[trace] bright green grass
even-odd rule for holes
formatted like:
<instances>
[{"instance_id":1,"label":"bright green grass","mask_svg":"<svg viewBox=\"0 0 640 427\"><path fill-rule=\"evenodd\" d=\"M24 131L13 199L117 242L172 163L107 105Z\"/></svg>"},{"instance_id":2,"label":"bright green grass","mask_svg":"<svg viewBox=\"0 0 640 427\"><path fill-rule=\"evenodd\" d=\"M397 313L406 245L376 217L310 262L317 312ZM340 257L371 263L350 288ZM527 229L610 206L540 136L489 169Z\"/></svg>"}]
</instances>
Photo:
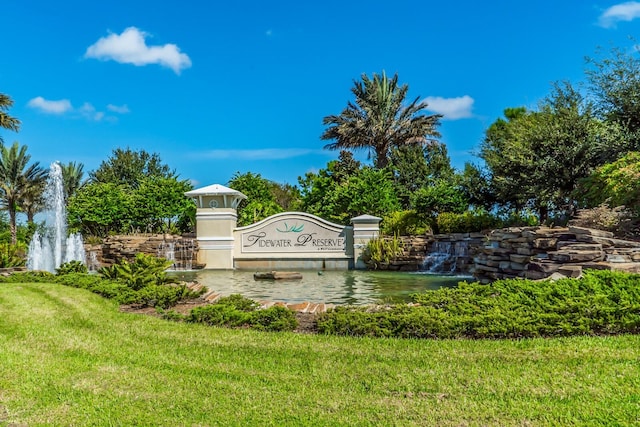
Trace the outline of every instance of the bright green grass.
<instances>
[{"instance_id":1,"label":"bright green grass","mask_svg":"<svg viewBox=\"0 0 640 427\"><path fill-rule=\"evenodd\" d=\"M83 290L50 284L0 284L0 425L182 425L427 425L632 425L640 423L640 336L594 337L501 341L366 339L219 329L200 325L173 323L146 316L120 313L114 303Z\"/></svg>"}]
</instances>

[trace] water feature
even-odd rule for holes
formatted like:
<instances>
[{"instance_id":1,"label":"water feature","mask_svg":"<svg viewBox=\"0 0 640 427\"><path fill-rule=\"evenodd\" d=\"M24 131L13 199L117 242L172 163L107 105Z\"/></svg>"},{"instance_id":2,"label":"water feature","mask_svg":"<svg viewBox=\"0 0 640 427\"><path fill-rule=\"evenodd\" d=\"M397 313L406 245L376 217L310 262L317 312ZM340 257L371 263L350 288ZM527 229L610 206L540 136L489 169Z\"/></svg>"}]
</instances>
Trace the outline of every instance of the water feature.
<instances>
[{"instance_id":1,"label":"water feature","mask_svg":"<svg viewBox=\"0 0 640 427\"><path fill-rule=\"evenodd\" d=\"M75 260L85 263L85 254L81 234L67 235L67 223L62 174L62 170L58 162L53 162L50 167L49 174L44 194L46 214L44 227L40 230L35 232L29 245L27 261L27 269L32 270L43 270L52 272L63 263Z\"/></svg>"},{"instance_id":2,"label":"water feature","mask_svg":"<svg viewBox=\"0 0 640 427\"><path fill-rule=\"evenodd\" d=\"M188 272L173 272L180 280L191 281L195 280L222 295L241 294L246 297L260 301L283 301L288 303L311 302L322 302L334 304L371 304L383 302L409 302L411 294L447 287L455 287L459 281L472 281L471 277L406 272L366 271L349 270L345 271L301 271L303 278L299 280L279 280L275 281L261 280L257 281L253 279L253 271L229 270L203 270Z\"/></svg>"},{"instance_id":3,"label":"water feature","mask_svg":"<svg viewBox=\"0 0 640 427\"><path fill-rule=\"evenodd\" d=\"M164 258L172 262L171 270L191 270L193 267L193 263L196 252L196 244L194 239L182 238L183 239L172 241L162 241L158 247L157 256Z\"/></svg>"},{"instance_id":4,"label":"water feature","mask_svg":"<svg viewBox=\"0 0 640 427\"><path fill-rule=\"evenodd\" d=\"M451 274L457 272L458 264L458 258L469 257L469 251L468 242L464 241L448 242L450 241L435 241L432 245L431 251L425 258L422 265L422 270L432 273L444 273Z\"/></svg>"}]
</instances>

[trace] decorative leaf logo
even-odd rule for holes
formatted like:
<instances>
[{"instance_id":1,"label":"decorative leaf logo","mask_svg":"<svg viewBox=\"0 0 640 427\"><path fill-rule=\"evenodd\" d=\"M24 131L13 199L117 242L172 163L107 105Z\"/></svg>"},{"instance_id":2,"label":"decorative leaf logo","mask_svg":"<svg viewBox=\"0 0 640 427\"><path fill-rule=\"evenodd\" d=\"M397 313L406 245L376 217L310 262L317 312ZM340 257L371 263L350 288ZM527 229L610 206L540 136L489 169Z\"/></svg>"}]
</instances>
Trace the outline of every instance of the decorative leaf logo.
<instances>
[{"instance_id":1,"label":"decorative leaf logo","mask_svg":"<svg viewBox=\"0 0 640 427\"><path fill-rule=\"evenodd\" d=\"M284 233L288 233L293 232L298 233L302 231L303 231L304 225L304 224L288 226L286 222L284 224L284 230L277 228L277 231Z\"/></svg>"}]
</instances>

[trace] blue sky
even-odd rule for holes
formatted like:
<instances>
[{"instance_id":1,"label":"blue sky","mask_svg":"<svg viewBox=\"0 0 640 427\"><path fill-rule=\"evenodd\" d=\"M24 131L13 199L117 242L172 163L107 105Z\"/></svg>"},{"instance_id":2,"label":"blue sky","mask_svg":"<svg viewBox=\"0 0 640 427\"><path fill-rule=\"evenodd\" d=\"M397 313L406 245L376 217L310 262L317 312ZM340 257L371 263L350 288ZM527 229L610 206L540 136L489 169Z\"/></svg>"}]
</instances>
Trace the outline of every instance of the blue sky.
<instances>
[{"instance_id":1,"label":"blue sky","mask_svg":"<svg viewBox=\"0 0 640 427\"><path fill-rule=\"evenodd\" d=\"M585 56L594 56L598 47L632 49L640 26L640 2L540 1L523 2L485 1L436 2L432 1L254 1L234 2L117 0L106 2L72 1L2 0L0 92L11 96L16 103L9 113L23 121L20 133L1 131L6 144L17 141L28 146L33 159L47 165L54 160L83 162L86 171L93 170L119 146L155 152L184 178L199 186L227 182L234 173L252 171L274 181L296 184L299 175L325 167L339 153L324 150L322 117L340 113L351 98L352 80L377 72L398 73L400 82L409 84L409 97L427 100L431 111L446 114L440 129L454 166L460 168L468 161L479 162L473 154L488 127L506 107L533 106L548 93L553 81L569 80L575 83L584 80Z\"/></svg>"}]
</instances>

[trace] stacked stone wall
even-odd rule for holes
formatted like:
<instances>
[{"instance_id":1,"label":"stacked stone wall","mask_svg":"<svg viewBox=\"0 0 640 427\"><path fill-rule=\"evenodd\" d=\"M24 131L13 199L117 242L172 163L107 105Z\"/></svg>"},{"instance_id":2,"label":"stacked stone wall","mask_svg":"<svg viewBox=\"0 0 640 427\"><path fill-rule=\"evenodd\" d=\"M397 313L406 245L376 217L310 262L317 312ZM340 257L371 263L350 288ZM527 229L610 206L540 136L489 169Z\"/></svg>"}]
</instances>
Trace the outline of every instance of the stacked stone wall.
<instances>
[{"instance_id":1,"label":"stacked stone wall","mask_svg":"<svg viewBox=\"0 0 640 427\"><path fill-rule=\"evenodd\" d=\"M87 263L90 269L96 269L105 266L110 266L119 262L123 259L130 261L134 259L137 253L143 253L156 256L164 256L166 249L172 244L174 251L175 263L177 267L189 265L193 268L199 268L195 263L197 256L197 242L194 237L170 235L117 235L106 237L101 244L85 244Z\"/></svg>"},{"instance_id":2,"label":"stacked stone wall","mask_svg":"<svg viewBox=\"0 0 640 427\"><path fill-rule=\"evenodd\" d=\"M522 227L493 230L488 236L486 243L478 252L474 259L473 275L481 282L486 283L497 279L512 278L545 279L555 274L570 277L579 277L583 269L602 269L640 272L640 242L615 239L610 232L579 227L570 226L568 227Z\"/></svg>"}]
</instances>

